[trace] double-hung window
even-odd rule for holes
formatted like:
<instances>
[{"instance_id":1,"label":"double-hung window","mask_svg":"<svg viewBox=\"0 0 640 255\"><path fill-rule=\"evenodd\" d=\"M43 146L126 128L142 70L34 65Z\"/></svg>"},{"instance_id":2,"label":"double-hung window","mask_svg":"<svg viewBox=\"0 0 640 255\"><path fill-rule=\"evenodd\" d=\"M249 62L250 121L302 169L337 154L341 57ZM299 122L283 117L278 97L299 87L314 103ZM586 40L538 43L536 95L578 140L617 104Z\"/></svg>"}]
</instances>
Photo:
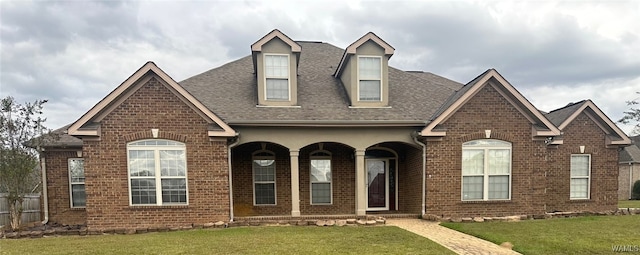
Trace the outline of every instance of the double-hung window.
<instances>
[{"instance_id":1,"label":"double-hung window","mask_svg":"<svg viewBox=\"0 0 640 255\"><path fill-rule=\"evenodd\" d=\"M185 144L179 142L159 139L152 139L133 142L127 145L128 157L129 182L130 200L130 205L186 205L188 200L187 177L186 154Z\"/></svg>"},{"instance_id":2,"label":"double-hung window","mask_svg":"<svg viewBox=\"0 0 640 255\"><path fill-rule=\"evenodd\" d=\"M290 99L289 84L289 55L280 55L266 54L264 59L266 86L265 88L266 100L275 100L286 101Z\"/></svg>"},{"instance_id":3,"label":"double-hung window","mask_svg":"<svg viewBox=\"0 0 640 255\"><path fill-rule=\"evenodd\" d=\"M82 208L86 206L85 178L84 169L84 160L81 158L69 158L68 161L69 178L70 188L70 204L71 208Z\"/></svg>"},{"instance_id":4,"label":"double-hung window","mask_svg":"<svg viewBox=\"0 0 640 255\"><path fill-rule=\"evenodd\" d=\"M462 201L475 200L509 200L511 193L511 144L503 141L488 139L468 141L462 145Z\"/></svg>"},{"instance_id":5,"label":"double-hung window","mask_svg":"<svg viewBox=\"0 0 640 255\"><path fill-rule=\"evenodd\" d=\"M570 194L570 199L590 199L590 188L591 158L589 154L576 154L572 155L570 161L571 165Z\"/></svg>"},{"instance_id":6,"label":"double-hung window","mask_svg":"<svg viewBox=\"0 0 640 255\"><path fill-rule=\"evenodd\" d=\"M382 101L382 58L378 57L370 56L372 57L359 56L358 59L358 101Z\"/></svg>"},{"instance_id":7,"label":"double-hung window","mask_svg":"<svg viewBox=\"0 0 640 255\"><path fill-rule=\"evenodd\" d=\"M326 151L317 151L310 154L310 171L311 193L311 204L332 204L332 177L331 154Z\"/></svg>"},{"instance_id":8,"label":"double-hung window","mask_svg":"<svg viewBox=\"0 0 640 255\"><path fill-rule=\"evenodd\" d=\"M254 205L276 205L276 169L275 154L269 151L262 150L253 154L253 168L252 166L253 173L254 195Z\"/></svg>"}]
</instances>

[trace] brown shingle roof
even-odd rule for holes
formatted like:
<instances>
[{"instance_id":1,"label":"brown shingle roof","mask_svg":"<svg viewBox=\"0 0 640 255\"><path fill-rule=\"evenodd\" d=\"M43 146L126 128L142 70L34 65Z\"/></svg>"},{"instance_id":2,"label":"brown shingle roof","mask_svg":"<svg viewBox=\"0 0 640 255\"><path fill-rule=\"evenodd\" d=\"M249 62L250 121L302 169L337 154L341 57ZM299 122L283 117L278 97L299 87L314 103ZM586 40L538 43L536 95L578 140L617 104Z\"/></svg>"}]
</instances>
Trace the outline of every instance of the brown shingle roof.
<instances>
[{"instance_id":1,"label":"brown shingle roof","mask_svg":"<svg viewBox=\"0 0 640 255\"><path fill-rule=\"evenodd\" d=\"M52 135L46 135L43 146L47 147L81 147L83 144L82 140L67 134L67 130L71 124L69 124L62 127L52 131L51 132Z\"/></svg>"},{"instance_id":2,"label":"brown shingle roof","mask_svg":"<svg viewBox=\"0 0 640 255\"><path fill-rule=\"evenodd\" d=\"M489 69L484 72L476 77L471 81L455 90L454 93L449 96L443 103L434 113L434 114L430 116L429 121L435 120L438 117L448 108L467 92L470 88L474 86L480 79L482 77L492 69Z\"/></svg>"},{"instance_id":3,"label":"brown shingle roof","mask_svg":"<svg viewBox=\"0 0 640 255\"><path fill-rule=\"evenodd\" d=\"M577 110L586 102L585 100L574 103L571 103L561 108L552 111L544 115L554 124L554 125L559 126Z\"/></svg>"},{"instance_id":4,"label":"brown shingle roof","mask_svg":"<svg viewBox=\"0 0 640 255\"><path fill-rule=\"evenodd\" d=\"M349 108L349 101L345 90L339 79L333 76L344 50L326 43L298 42L302 47L298 72L298 96L299 108L283 107L257 107L256 77L253 73L252 58L248 56L184 80L180 84L211 110L231 125L255 121L272 122L319 121L333 121L346 124L352 121L390 121L424 123L455 91L450 84L443 84L443 78L416 75L389 67L389 100L391 108Z\"/></svg>"},{"instance_id":5,"label":"brown shingle roof","mask_svg":"<svg viewBox=\"0 0 640 255\"><path fill-rule=\"evenodd\" d=\"M418 71L405 71L411 74L415 75L423 79L431 81L434 83L451 88L452 89L457 90L461 89L464 84L457 82L441 76L434 74L430 72Z\"/></svg>"},{"instance_id":6,"label":"brown shingle roof","mask_svg":"<svg viewBox=\"0 0 640 255\"><path fill-rule=\"evenodd\" d=\"M619 162L622 163L639 163L640 161L640 149L637 144L633 144L631 145L626 147L622 150L620 151L619 156Z\"/></svg>"},{"instance_id":7,"label":"brown shingle roof","mask_svg":"<svg viewBox=\"0 0 640 255\"><path fill-rule=\"evenodd\" d=\"M640 148L638 147L640 144L640 136L633 136L628 138L631 138L632 144L626 147L624 147L624 149L620 151L619 156L619 163L640 163Z\"/></svg>"}]
</instances>

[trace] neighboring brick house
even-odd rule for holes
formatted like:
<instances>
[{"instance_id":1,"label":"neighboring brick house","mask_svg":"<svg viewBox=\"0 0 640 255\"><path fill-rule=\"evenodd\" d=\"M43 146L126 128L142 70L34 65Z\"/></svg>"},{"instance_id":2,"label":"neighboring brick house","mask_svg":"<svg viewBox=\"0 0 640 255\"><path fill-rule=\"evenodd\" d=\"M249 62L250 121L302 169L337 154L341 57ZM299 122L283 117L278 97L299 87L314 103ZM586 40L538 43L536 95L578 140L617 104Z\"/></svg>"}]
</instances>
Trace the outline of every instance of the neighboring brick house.
<instances>
[{"instance_id":1,"label":"neighboring brick house","mask_svg":"<svg viewBox=\"0 0 640 255\"><path fill-rule=\"evenodd\" d=\"M582 101L548 113L540 112L495 70L491 69L464 85L430 73L405 71L388 66L388 60L396 50L373 33L368 33L343 50L327 43L295 41L275 29L250 46L253 54L177 83L152 62L147 63L74 123L58 130L62 139L46 147L42 159L45 166L47 215L50 221L65 224L87 224L89 229L141 228L163 226L173 227L242 218L361 217L372 214L435 215L449 217L527 215L573 210L603 211L616 209L618 149L630 143L629 138L591 101Z\"/></svg>"},{"instance_id":2,"label":"neighboring brick house","mask_svg":"<svg viewBox=\"0 0 640 255\"><path fill-rule=\"evenodd\" d=\"M627 200L631 199L632 191L633 186L635 182L640 180L640 148L637 146L640 142L640 136L635 136L631 138L633 144L629 145L619 152L619 158L618 197L619 200Z\"/></svg>"}]
</instances>

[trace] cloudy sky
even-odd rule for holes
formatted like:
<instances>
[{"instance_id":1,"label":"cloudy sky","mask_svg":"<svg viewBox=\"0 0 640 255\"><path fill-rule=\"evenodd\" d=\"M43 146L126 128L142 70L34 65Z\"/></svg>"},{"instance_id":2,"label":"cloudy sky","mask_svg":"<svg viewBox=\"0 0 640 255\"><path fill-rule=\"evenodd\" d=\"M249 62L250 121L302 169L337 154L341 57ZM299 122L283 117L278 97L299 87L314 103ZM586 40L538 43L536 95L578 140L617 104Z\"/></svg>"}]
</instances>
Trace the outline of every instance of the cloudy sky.
<instances>
[{"instance_id":1,"label":"cloudy sky","mask_svg":"<svg viewBox=\"0 0 640 255\"><path fill-rule=\"evenodd\" d=\"M180 81L233 60L250 54L250 45L276 27L295 40L323 41L344 48L369 31L373 31L397 49L389 64L404 70L420 70L432 72L465 84L488 68L495 68L539 109L549 111L583 99L591 99L615 122L628 107L624 101L639 99L640 80L640 1L527 1L515 3L511 1L338 1L317 3L309 1L284 2L276 1L39 1L34 2L2 0L0 4L0 97L11 96L22 102L48 98L46 106L47 127L55 129L76 120L147 61L153 61L176 80ZM631 126L620 126L627 132L631 132Z\"/></svg>"}]
</instances>

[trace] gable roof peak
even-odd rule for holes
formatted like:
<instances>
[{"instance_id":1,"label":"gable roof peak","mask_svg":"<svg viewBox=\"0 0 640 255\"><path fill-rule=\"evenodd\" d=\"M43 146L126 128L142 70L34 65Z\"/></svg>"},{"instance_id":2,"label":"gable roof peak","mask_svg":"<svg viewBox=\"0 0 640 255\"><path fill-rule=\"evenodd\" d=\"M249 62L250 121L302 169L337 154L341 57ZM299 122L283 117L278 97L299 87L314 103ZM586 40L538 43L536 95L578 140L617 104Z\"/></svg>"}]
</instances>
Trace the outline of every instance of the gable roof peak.
<instances>
[{"instance_id":1,"label":"gable roof peak","mask_svg":"<svg viewBox=\"0 0 640 255\"><path fill-rule=\"evenodd\" d=\"M550 111L549 114L552 113L559 111L575 106L583 104L587 102L587 101L590 102L592 101L590 100L586 99L588 100L583 100L576 102L571 102L564 106L560 108L556 109Z\"/></svg>"},{"instance_id":2,"label":"gable roof peak","mask_svg":"<svg viewBox=\"0 0 640 255\"><path fill-rule=\"evenodd\" d=\"M277 37L291 47L291 51L295 53L297 53L301 52L301 46L295 41L279 30L275 29L270 32L251 45L251 48L252 52L258 52L262 51L262 46L273 39Z\"/></svg>"},{"instance_id":3,"label":"gable roof peak","mask_svg":"<svg viewBox=\"0 0 640 255\"><path fill-rule=\"evenodd\" d=\"M494 86L501 91L502 94L526 117L531 121L534 136L559 136L562 132L549 120L518 91L495 69L491 68L482 73L464 86L459 90L432 116L431 121L421 132L421 136L446 136L446 131L437 130L436 126L442 124L481 90L484 86ZM492 78L494 80L493 85L487 85Z\"/></svg>"},{"instance_id":4,"label":"gable roof peak","mask_svg":"<svg viewBox=\"0 0 640 255\"><path fill-rule=\"evenodd\" d=\"M554 120L554 124L556 124L560 130L565 130L566 127L582 113L586 112L589 117L594 121L610 136L614 137L616 140L607 139L607 145L626 145L631 144L631 139L594 104L591 100L587 99L576 103L572 103L564 107L554 110L547 115L549 118Z\"/></svg>"},{"instance_id":5,"label":"gable roof peak","mask_svg":"<svg viewBox=\"0 0 640 255\"><path fill-rule=\"evenodd\" d=\"M205 106L197 99L180 85L153 62L148 61L128 78L77 120L68 127L67 134L75 136L100 136L99 122L104 114L108 114L112 109L119 105L118 100L127 97L128 91L137 87L141 80L144 80L148 73L152 73L169 88L186 103L196 111L209 120L211 124L215 124L221 129L208 131L209 136L231 137L236 135L236 132L214 113ZM92 128L85 128L90 126Z\"/></svg>"},{"instance_id":6,"label":"gable roof peak","mask_svg":"<svg viewBox=\"0 0 640 255\"><path fill-rule=\"evenodd\" d=\"M358 47L370 40L374 42L384 49L385 55L389 55L389 57L394 54L395 48L394 48L389 44L374 33L372 32L368 32L357 40L351 44L346 48L345 52L351 54L355 54Z\"/></svg>"}]
</instances>

